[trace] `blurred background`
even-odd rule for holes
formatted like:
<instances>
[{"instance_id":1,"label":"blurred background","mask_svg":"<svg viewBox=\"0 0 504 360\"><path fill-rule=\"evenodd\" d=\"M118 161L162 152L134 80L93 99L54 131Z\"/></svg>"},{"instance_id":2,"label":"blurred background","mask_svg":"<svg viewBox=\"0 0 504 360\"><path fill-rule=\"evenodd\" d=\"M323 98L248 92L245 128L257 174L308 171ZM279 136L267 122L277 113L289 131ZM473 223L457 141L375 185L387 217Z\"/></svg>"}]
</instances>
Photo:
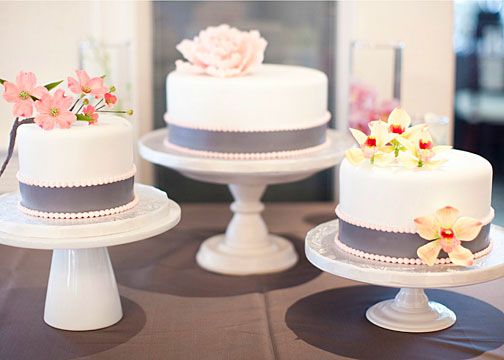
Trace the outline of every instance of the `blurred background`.
<instances>
[{"instance_id":1,"label":"blurred background","mask_svg":"<svg viewBox=\"0 0 504 360\"><path fill-rule=\"evenodd\" d=\"M502 1L427 1L291 2L287 1L241 2L156 2L125 1L47 2L2 1L0 5L3 32L0 36L0 78L13 78L20 69L35 72L43 83L64 78L79 67L94 73L106 73L119 90L122 101L135 110L134 123L137 137L164 125L163 115L166 110L165 76L174 69L174 62L181 57L174 47L184 38L191 38L206 26L226 23L244 30L257 28L268 42L265 62L308 66L324 71L329 77L329 109L333 115L332 126L343 131L350 125L365 128L369 118L384 117L399 102L413 117L415 122L430 122L437 141L480 154L493 163L495 174L494 204L497 214L504 213L504 49ZM172 171L154 166L138 158L139 181L158 186L179 202L230 201L226 187L191 181ZM337 201L337 184L334 170L329 170L297 183L269 187L264 198L270 201ZM8 105L3 100L0 104L0 150L5 151L12 118ZM0 192L16 189L15 163L0 181Z\"/></svg>"}]
</instances>

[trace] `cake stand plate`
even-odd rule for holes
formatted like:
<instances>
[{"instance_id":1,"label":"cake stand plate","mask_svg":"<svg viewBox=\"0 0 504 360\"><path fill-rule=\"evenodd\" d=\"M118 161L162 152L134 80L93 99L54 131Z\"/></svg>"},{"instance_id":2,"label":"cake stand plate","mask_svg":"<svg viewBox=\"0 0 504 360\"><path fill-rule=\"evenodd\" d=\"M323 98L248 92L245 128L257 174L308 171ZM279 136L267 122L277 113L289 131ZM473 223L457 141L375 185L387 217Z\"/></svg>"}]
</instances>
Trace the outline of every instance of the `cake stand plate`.
<instances>
[{"instance_id":1,"label":"cake stand plate","mask_svg":"<svg viewBox=\"0 0 504 360\"><path fill-rule=\"evenodd\" d=\"M456 315L444 305L429 300L424 292L424 288L442 288L462 286L480 283L497 279L504 276L504 228L492 225L490 233L493 248L489 254L475 261L474 265L470 267L462 267L451 265L438 265L430 267L423 265L410 265L392 264L360 258L345 252L336 246L334 239L338 232L338 219L320 225L311 230L307 235L305 245L306 256L312 264L326 272L349 279L376 285L401 288L395 298L377 303L367 310L366 316L369 321L378 326L395 331L419 333L441 330L449 327L455 323Z\"/></svg>"},{"instance_id":2,"label":"cake stand plate","mask_svg":"<svg viewBox=\"0 0 504 360\"><path fill-rule=\"evenodd\" d=\"M138 206L119 214L91 219L77 220L47 220L31 217L20 212L17 207L18 193L12 193L0 197L0 216L3 220L0 224L0 243L8 246L36 249L49 249L53 251L45 305L44 319L47 324L59 329L79 331L100 329L114 324L120 320L123 314L117 285L107 247L143 240L167 231L176 225L180 219L180 207L167 197L165 193L152 187L136 184L135 192L139 199ZM26 236L36 230L38 236ZM119 228L124 226L125 231L120 232Z\"/></svg>"},{"instance_id":3,"label":"cake stand plate","mask_svg":"<svg viewBox=\"0 0 504 360\"><path fill-rule=\"evenodd\" d=\"M139 143L141 157L156 164L171 168L190 178L201 181L228 185L235 200L231 206L233 217L227 228L226 233L209 238L201 246L196 257L198 264L206 270L229 275L244 275L268 273L281 271L291 267L297 262L297 255L291 243L284 238L270 234L261 215L264 207L260 200L268 185L297 181L308 177L324 169L334 166L340 162L346 149L353 143L349 136L333 130L328 130L328 145L319 151L293 158L252 160L204 158L191 155L166 147L163 142L167 134L167 129L160 129L145 135Z\"/></svg>"}]
</instances>

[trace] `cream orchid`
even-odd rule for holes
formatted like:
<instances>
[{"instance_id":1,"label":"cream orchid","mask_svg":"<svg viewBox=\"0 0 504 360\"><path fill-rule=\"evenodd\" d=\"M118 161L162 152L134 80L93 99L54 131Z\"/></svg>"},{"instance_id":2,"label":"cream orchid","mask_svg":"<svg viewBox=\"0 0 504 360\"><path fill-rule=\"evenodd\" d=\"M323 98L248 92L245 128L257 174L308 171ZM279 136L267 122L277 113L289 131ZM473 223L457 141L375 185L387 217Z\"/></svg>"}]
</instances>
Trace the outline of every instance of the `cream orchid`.
<instances>
[{"instance_id":1,"label":"cream orchid","mask_svg":"<svg viewBox=\"0 0 504 360\"><path fill-rule=\"evenodd\" d=\"M451 149L451 146L442 145L434 146L432 137L427 127L423 127L418 134L411 139L407 139L403 137L397 137L396 139L401 145L405 147L407 151L401 152L398 156L399 161L404 165L411 168L418 167L434 168L443 164L445 160L434 159L436 155L444 151Z\"/></svg>"},{"instance_id":2,"label":"cream orchid","mask_svg":"<svg viewBox=\"0 0 504 360\"><path fill-rule=\"evenodd\" d=\"M433 215L414 219L418 234L424 239L431 241L417 249L417 256L430 266L434 265L441 250L447 253L453 264L464 266L469 266L473 264L474 256L471 251L465 248L461 244L462 241L472 241L477 237L482 227L482 223L476 219L469 217L461 217L458 210L451 206L447 206L440 209Z\"/></svg>"},{"instance_id":3,"label":"cream orchid","mask_svg":"<svg viewBox=\"0 0 504 360\"><path fill-rule=\"evenodd\" d=\"M353 165L357 165L363 162L367 159L372 164L381 165L385 165L393 161L394 156L391 152L390 142L398 135L388 132L388 125L382 121L373 121L368 125L371 131L369 136L357 129L350 129L353 136L359 145L359 148L354 148L350 149L345 152L346 157Z\"/></svg>"},{"instance_id":4,"label":"cream orchid","mask_svg":"<svg viewBox=\"0 0 504 360\"><path fill-rule=\"evenodd\" d=\"M427 126L426 124L415 125L410 127L411 123L411 119L407 112L400 107L396 107L390 114L388 118L387 123L389 127L389 132L394 133L401 137L405 139L410 139L418 135L419 132ZM407 149L397 140L393 140L392 144L395 156L398 157L400 151L403 151Z\"/></svg>"}]
</instances>

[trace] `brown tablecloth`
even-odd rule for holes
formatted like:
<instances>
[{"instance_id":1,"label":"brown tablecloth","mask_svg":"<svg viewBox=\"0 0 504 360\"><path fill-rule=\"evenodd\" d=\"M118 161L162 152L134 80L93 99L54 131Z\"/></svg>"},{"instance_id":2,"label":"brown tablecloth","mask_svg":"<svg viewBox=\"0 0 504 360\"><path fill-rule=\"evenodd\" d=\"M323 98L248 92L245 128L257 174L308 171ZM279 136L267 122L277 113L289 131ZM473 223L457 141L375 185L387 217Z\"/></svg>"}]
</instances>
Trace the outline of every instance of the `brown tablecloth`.
<instances>
[{"instance_id":1,"label":"brown tablecloth","mask_svg":"<svg viewBox=\"0 0 504 360\"><path fill-rule=\"evenodd\" d=\"M231 277L205 272L196 265L194 257L200 243L208 237L223 231L231 215L226 205L183 205L182 223L171 231L151 239L110 249L122 298L124 317L121 322L106 329L89 332L66 332L46 326L42 318L51 251L26 250L0 246L0 359L64 359L79 358L102 359L328 359L343 358L376 359L464 359L476 357L491 359L504 359L504 279L484 284L450 290L428 290L431 299L445 303L457 313L458 322L451 329L427 334L407 334L388 331L371 325L364 317L365 309L376 302L393 296L397 290L361 284L320 272L308 263L303 253L303 242L306 232L315 225L333 218L334 204L286 204L269 204L264 216L271 230L292 240L299 252L300 260L295 267L282 273L261 276Z\"/></svg>"}]
</instances>

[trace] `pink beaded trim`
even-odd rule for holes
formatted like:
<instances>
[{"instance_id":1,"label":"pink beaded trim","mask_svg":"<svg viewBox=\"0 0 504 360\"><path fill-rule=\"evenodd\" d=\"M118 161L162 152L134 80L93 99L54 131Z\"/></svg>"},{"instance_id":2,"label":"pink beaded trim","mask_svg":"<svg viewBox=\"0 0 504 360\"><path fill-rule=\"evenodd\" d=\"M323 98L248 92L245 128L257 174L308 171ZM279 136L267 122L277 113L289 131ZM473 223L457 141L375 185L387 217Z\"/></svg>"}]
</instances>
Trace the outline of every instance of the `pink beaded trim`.
<instances>
[{"instance_id":1,"label":"pink beaded trim","mask_svg":"<svg viewBox=\"0 0 504 360\"><path fill-rule=\"evenodd\" d=\"M359 250L350 247L342 243L339 239L337 235L335 238L336 247L337 246L344 251L352 255L362 258L370 260L379 261L389 263L411 265L426 265L421 259L417 258L400 258L388 256L372 254ZM473 255L476 260L488 254L491 251L492 245L490 242L490 245L484 249ZM436 260L435 265L444 265L451 264L451 260L448 258L441 258Z\"/></svg>"},{"instance_id":2,"label":"pink beaded trim","mask_svg":"<svg viewBox=\"0 0 504 360\"><path fill-rule=\"evenodd\" d=\"M126 173L117 176L95 180L84 180L72 182L58 181L43 181L33 180L26 177L19 172L17 173L17 177L18 181L23 183L27 185L34 186L54 188L78 187L93 186L102 185L116 182L128 179L132 177L136 174L136 167L137 166L133 165L132 169Z\"/></svg>"},{"instance_id":3,"label":"pink beaded trim","mask_svg":"<svg viewBox=\"0 0 504 360\"><path fill-rule=\"evenodd\" d=\"M115 208L103 210L87 212L77 213L57 213L45 212L29 209L24 207L20 204L18 204L18 208L24 213L30 216L45 218L50 219L63 219L70 220L74 219L91 218L99 217L103 216L112 215L123 212L132 208L138 204L139 200L136 195L135 198L129 203Z\"/></svg>"},{"instance_id":4,"label":"pink beaded trim","mask_svg":"<svg viewBox=\"0 0 504 360\"><path fill-rule=\"evenodd\" d=\"M298 150L262 153L225 153L205 151L195 150L172 144L166 139L164 139L164 145L167 147L180 152L195 156L207 158L217 158L233 160L252 160L273 159L284 158L303 155L318 151L324 149L329 145L329 140L322 144L309 148Z\"/></svg>"},{"instance_id":5,"label":"pink beaded trim","mask_svg":"<svg viewBox=\"0 0 504 360\"><path fill-rule=\"evenodd\" d=\"M339 204L335 211L338 218L350 224L368 229L382 231L386 232L401 233L409 233L413 234L417 232L414 223L412 223L412 226L408 228L397 227L393 226L387 226L371 224L354 218L345 214L341 209ZM481 220L482 224L485 225L489 224L493 219L495 214L493 209L491 206L489 214L485 218Z\"/></svg>"},{"instance_id":6,"label":"pink beaded trim","mask_svg":"<svg viewBox=\"0 0 504 360\"><path fill-rule=\"evenodd\" d=\"M172 124L183 127L186 127L198 130L218 131L223 132L260 132L283 131L288 131L306 129L319 126L326 123L330 120L331 116L330 112L326 112L320 119L313 123L308 126L304 126L288 128L274 128L265 130L257 129L251 129L229 128L224 128L204 126L200 124L189 123L187 122L182 122L173 118L167 113L164 116L165 122L168 124Z\"/></svg>"}]
</instances>

